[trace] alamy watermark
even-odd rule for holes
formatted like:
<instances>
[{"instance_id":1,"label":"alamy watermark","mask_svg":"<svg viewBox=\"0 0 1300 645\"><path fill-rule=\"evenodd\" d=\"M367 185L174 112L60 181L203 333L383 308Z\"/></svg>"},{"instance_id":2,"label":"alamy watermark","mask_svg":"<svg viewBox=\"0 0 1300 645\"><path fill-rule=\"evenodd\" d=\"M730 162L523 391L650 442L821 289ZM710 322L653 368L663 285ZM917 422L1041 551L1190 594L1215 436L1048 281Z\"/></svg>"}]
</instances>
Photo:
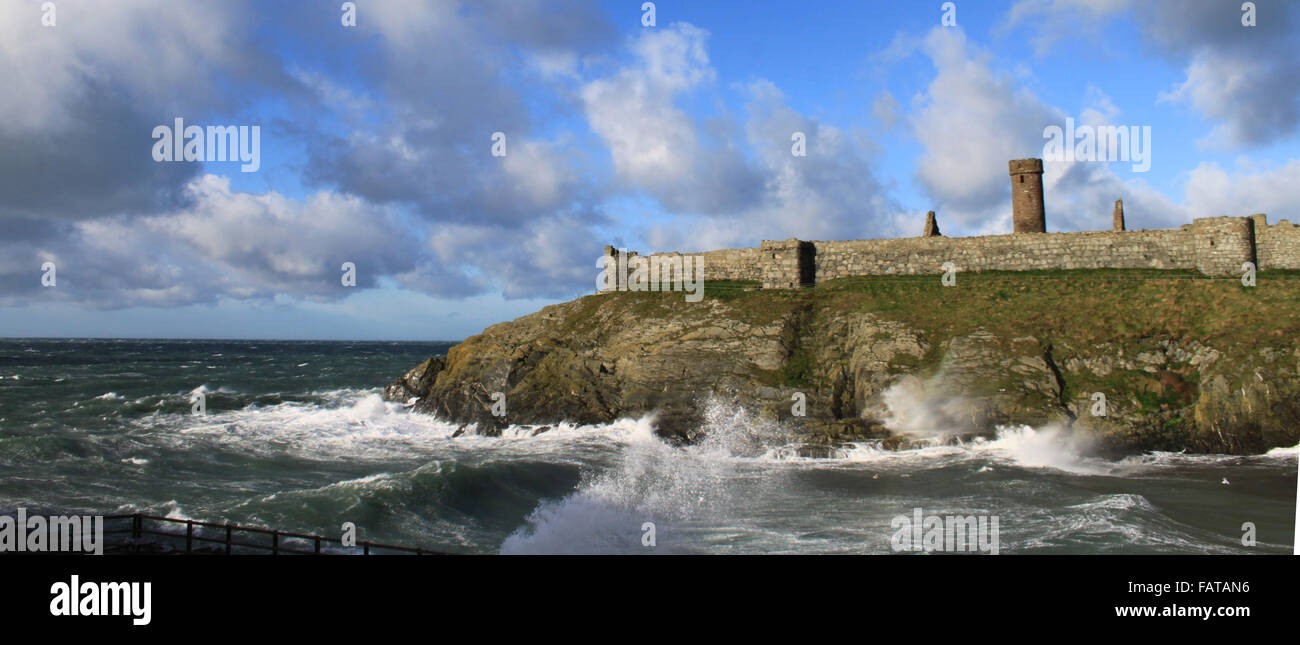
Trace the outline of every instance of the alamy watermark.
<instances>
[{"instance_id":1,"label":"alamy watermark","mask_svg":"<svg viewBox=\"0 0 1300 645\"><path fill-rule=\"evenodd\" d=\"M1133 162L1133 172L1147 172L1151 163L1151 126L1082 125L1077 127L1073 118L1067 118L1064 130L1058 125L1044 127L1043 138L1049 140L1044 145L1042 156L1044 161L1116 161Z\"/></svg>"},{"instance_id":2,"label":"alamy watermark","mask_svg":"<svg viewBox=\"0 0 1300 645\"><path fill-rule=\"evenodd\" d=\"M151 133L155 141L152 152L154 162L192 162L197 161L214 162L241 161L240 172L256 172L260 167L260 126L185 126L183 118L176 117L173 125L157 125Z\"/></svg>"},{"instance_id":3,"label":"alamy watermark","mask_svg":"<svg viewBox=\"0 0 1300 645\"><path fill-rule=\"evenodd\" d=\"M936 552L985 552L996 556L1000 550L999 516L951 516L925 515L922 508L913 508L912 516L901 514L891 519L891 525L896 531L891 538L891 546L895 552L913 551Z\"/></svg>"},{"instance_id":4,"label":"alamy watermark","mask_svg":"<svg viewBox=\"0 0 1300 645\"><path fill-rule=\"evenodd\" d=\"M704 260L702 256L671 254L644 256L627 253L625 249L619 249L617 256L604 255L596 260L596 267L602 269L596 279L597 291L684 291L686 302L698 302L703 299L704 279Z\"/></svg>"},{"instance_id":5,"label":"alamy watermark","mask_svg":"<svg viewBox=\"0 0 1300 645\"><path fill-rule=\"evenodd\" d=\"M148 625L151 621L151 582L81 582L79 576L74 574L67 582L56 582L51 587L50 613L54 616L129 616L135 626Z\"/></svg>"},{"instance_id":6,"label":"alamy watermark","mask_svg":"<svg viewBox=\"0 0 1300 645\"><path fill-rule=\"evenodd\" d=\"M103 516L54 516L28 515L26 508L18 508L16 516L0 515L0 553L27 553L80 552L102 555L104 543Z\"/></svg>"}]
</instances>

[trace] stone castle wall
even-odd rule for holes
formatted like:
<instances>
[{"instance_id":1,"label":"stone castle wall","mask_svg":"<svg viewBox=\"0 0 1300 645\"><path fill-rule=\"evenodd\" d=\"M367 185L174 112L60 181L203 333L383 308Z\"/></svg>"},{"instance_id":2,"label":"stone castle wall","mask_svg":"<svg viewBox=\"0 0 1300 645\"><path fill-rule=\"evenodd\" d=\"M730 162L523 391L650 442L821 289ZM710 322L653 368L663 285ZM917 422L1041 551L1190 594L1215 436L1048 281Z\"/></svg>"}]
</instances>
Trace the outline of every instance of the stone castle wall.
<instances>
[{"instance_id":1,"label":"stone castle wall","mask_svg":"<svg viewBox=\"0 0 1300 645\"><path fill-rule=\"evenodd\" d=\"M709 280L721 281L732 280L753 280L755 275L761 273L763 265L759 248L744 248L709 251L698 254L703 257L705 274Z\"/></svg>"},{"instance_id":2,"label":"stone castle wall","mask_svg":"<svg viewBox=\"0 0 1300 645\"><path fill-rule=\"evenodd\" d=\"M1254 262L1259 269L1300 269L1300 227L1284 220L1270 227L1264 215L1248 217L1201 218L1178 229L1032 233L952 238L939 236L846 241L763 241L760 248L734 249L691 254L666 253L647 256L653 263L678 257L703 256L705 277L709 280L742 280L759 282L763 288L792 288L850 276L941 274L949 261L961 272L996 270L1021 271L1048 269L1193 269L1212 277L1240 276L1244 262Z\"/></svg>"},{"instance_id":3,"label":"stone castle wall","mask_svg":"<svg viewBox=\"0 0 1300 645\"><path fill-rule=\"evenodd\" d=\"M727 249L695 253L670 252L641 255L634 251L620 251L611 246L605 246L606 290L616 290L621 275L630 279L638 263L645 262L644 270L648 272L648 279L655 283L679 281L684 282L694 282L696 278L694 271L700 265L696 258L702 259L705 279L713 281L757 281L764 269L759 248ZM620 263L620 254L626 257Z\"/></svg>"},{"instance_id":4,"label":"stone castle wall","mask_svg":"<svg viewBox=\"0 0 1300 645\"><path fill-rule=\"evenodd\" d=\"M1195 269L1208 276L1241 275L1244 262L1256 262L1254 231L1254 223L1250 218L1217 217L1197 219L1192 224Z\"/></svg>"},{"instance_id":5,"label":"stone castle wall","mask_svg":"<svg viewBox=\"0 0 1300 645\"><path fill-rule=\"evenodd\" d=\"M1254 225L1255 249L1258 265L1262 269L1300 269L1300 225L1293 224L1284 219L1273 225L1267 225L1266 216L1261 213L1250 217Z\"/></svg>"},{"instance_id":6,"label":"stone castle wall","mask_svg":"<svg viewBox=\"0 0 1300 645\"><path fill-rule=\"evenodd\" d=\"M1152 268L1165 269L1190 268L1194 263L1192 231L1179 229L1117 232L1106 231L1046 234L1016 234L958 238L932 237L815 243L818 281L850 276L940 274L944 263L952 262L959 271L1124 268Z\"/></svg>"}]
</instances>

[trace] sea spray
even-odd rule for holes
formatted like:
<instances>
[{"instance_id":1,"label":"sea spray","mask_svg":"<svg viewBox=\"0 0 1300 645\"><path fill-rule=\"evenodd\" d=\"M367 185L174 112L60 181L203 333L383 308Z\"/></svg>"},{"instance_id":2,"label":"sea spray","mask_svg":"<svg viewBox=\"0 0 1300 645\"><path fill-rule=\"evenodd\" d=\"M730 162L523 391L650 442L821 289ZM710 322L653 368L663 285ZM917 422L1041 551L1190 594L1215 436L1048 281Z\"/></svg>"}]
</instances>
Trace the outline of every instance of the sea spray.
<instances>
[{"instance_id":1,"label":"sea spray","mask_svg":"<svg viewBox=\"0 0 1300 645\"><path fill-rule=\"evenodd\" d=\"M45 515L143 513L268 526L307 533L330 533L346 520L356 524L360 539L459 552L806 553L892 553L890 518L918 507L944 516L999 515L1002 553L1292 553L1296 480L1296 448L1252 456L1151 453L1114 461L1101 459L1049 427L1006 426L984 438L957 437L907 450L891 450L866 442L838 447L830 459L797 456L798 438L734 406L715 407L708 416L735 434L706 433L701 445L675 449L655 437L649 417L592 425L560 423L540 435L520 426L501 437L453 436L459 425L370 399L395 374L439 351L426 344L211 341L4 340L0 352L15 362L0 390L0 458L8 477L0 488L0 515L40 500ZM628 465L626 507L608 488L592 488L601 475L624 467L632 450L641 455L640 466ZM206 418L189 415L188 393L203 384L210 400ZM1247 520L1257 524L1259 542L1244 547L1239 527ZM655 522L655 546L643 545L645 522ZM112 356L113 365L85 360L87 356ZM94 400L111 391L124 400Z\"/></svg>"},{"instance_id":2,"label":"sea spray","mask_svg":"<svg viewBox=\"0 0 1300 645\"><path fill-rule=\"evenodd\" d=\"M1041 428L1026 426L999 426L996 437L992 440L977 440L970 443L971 450L1002 454L1015 464L1026 467L1051 468L1076 474L1091 475L1107 475L1116 473L1127 466L1122 462L1113 462L1089 456L1093 442L1088 435L1072 431L1059 424L1050 424Z\"/></svg>"},{"instance_id":3,"label":"sea spray","mask_svg":"<svg viewBox=\"0 0 1300 645\"><path fill-rule=\"evenodd\" d=\"M926 380L911 376L905 376L882 393L881 398L886 407L885 422L890 431L924 440L943 441L955 436L976 430L972 425L973 411L972 401L948 391L941 374Z\"/></svg>"},{"instance_id":4,"label":"sea spray","mask_svg":"<svg viewBox=\"0 0 1300 645\"><path fill-rule=\"evenodd\" d=\"M544 502L502 546L501 553L542 553L677 552L688 549L675 529L689 523L715 520L737 506L731 482L740 477L745 460L759 460L777 445L788 444L792 435L776 421L756 418L742 406L713 397L703 403L702 439L694 445L679 447L669 445L653 434L653 416L637 420L616 466L606 471L584 479L578 491L562 500ZM642 540L647 522L652 524L656 539L653 548Z\"/></svg>"},{"instance_id":5,"label":"sea spray","mask_svg":"<svg viewBox=\"0 0 1300 645\"><path fill-rule=\"evenodd\" d=\"M970 400L949 391L942 373L926 380L910 376L902 378L883 392L881 397L887 408L885 418L887 427L893 432L933 444L952 443L967 445L973 450L998 454L1021 466L1054 468L1080 474L1107 474L1115 470L1113 463L1087 457L1095 443L1087 436L1056 422L1037 429L1027 426L997 426L996 435L990 440L980 437L961 439L977 430L973 423L973 406Z\"/></svg>"}]
</instances>

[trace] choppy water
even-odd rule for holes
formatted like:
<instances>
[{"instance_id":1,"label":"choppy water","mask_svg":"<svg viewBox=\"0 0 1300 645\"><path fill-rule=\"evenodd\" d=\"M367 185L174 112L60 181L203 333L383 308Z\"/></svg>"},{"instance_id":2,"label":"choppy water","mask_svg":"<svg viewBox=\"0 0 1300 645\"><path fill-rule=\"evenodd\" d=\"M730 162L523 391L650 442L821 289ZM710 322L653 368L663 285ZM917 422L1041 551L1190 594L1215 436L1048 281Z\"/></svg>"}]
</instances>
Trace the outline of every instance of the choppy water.
<instances>
[{"instance_id":1,"label":"choppy water","mask_svg":"<svg viewBox=\"0 0 1300 645\"><path fill-rule=\"evenodd\" d=\"M363 539L462 552L889 553L899 514L997 516L1001 553L1289 553L1294 540L1296 449L1250 457L1158 453L1112 461L1081 456L1066 433L1050 429L1006 428L994 439L890 453L867 444L850 446L826 459L800 458L784 430L719 403L710 407L708 439L700 445L675 449L652 436L650 419L629 419L602 426L560 426L542 434L515 427L500 438L451 435L457 427L380 400L378 388L447 344L250 341L0 340L0 513L21 508L100 513L142 512L336 535L342 522L355 522ZM191 394L205 393L207 415L191 415ZM1244 522L1255 523L1258 545L1241 546ZM654 522L655 547L642 546L644 523Z\"/></svg>"}]
</instances>

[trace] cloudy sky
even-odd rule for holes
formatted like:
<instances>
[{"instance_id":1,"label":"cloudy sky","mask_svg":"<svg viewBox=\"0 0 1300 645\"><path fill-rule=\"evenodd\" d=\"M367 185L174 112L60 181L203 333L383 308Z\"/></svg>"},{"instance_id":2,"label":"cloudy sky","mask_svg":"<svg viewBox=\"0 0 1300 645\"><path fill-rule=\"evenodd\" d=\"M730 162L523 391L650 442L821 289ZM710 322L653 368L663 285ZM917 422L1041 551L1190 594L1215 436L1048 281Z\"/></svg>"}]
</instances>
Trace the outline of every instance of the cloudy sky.
<instances>
[{"instance_id":1,"label":"cloudy sky","mask_svg":"<svg viewBox=\"0 0 1300 645\"><path fill-rule=\"evenodd\" d=\"M1197 217L1258 213L1300 221L1300 3L1256 0L1255 27L1244 27L1240 0L1085 0L955 1L956 26L943 26L941 2L655 2L654 26L643 25L642 0L486 0L476 1L354 0L356 25L344 26L341 1L7 0L0 2L0 305L0 336L421 339L461 339L493 324L593 290L604 244L645 251L757 246L762 239L840 239L918 235L929 209L949 236L1010 232L1008 159L1043 156L1045 126L1075 123L1151 127L1151 169L1135 173L1132 163L1048 162L1045 175L1049 230L1108 229L1113 199L1124 198L1130 228L1174 227ZM260 126L261 167L247 174L232 162L156 162L152 132L177 117L189 124ZM790 153L795 131L806 137L806 157ZM344 262L356 265L356 286L341 284ZM55 286L42 286L46 262L55 263ZM505 156L491 154L496 132L505 134Z\"/></svg>"}]
</instances>

